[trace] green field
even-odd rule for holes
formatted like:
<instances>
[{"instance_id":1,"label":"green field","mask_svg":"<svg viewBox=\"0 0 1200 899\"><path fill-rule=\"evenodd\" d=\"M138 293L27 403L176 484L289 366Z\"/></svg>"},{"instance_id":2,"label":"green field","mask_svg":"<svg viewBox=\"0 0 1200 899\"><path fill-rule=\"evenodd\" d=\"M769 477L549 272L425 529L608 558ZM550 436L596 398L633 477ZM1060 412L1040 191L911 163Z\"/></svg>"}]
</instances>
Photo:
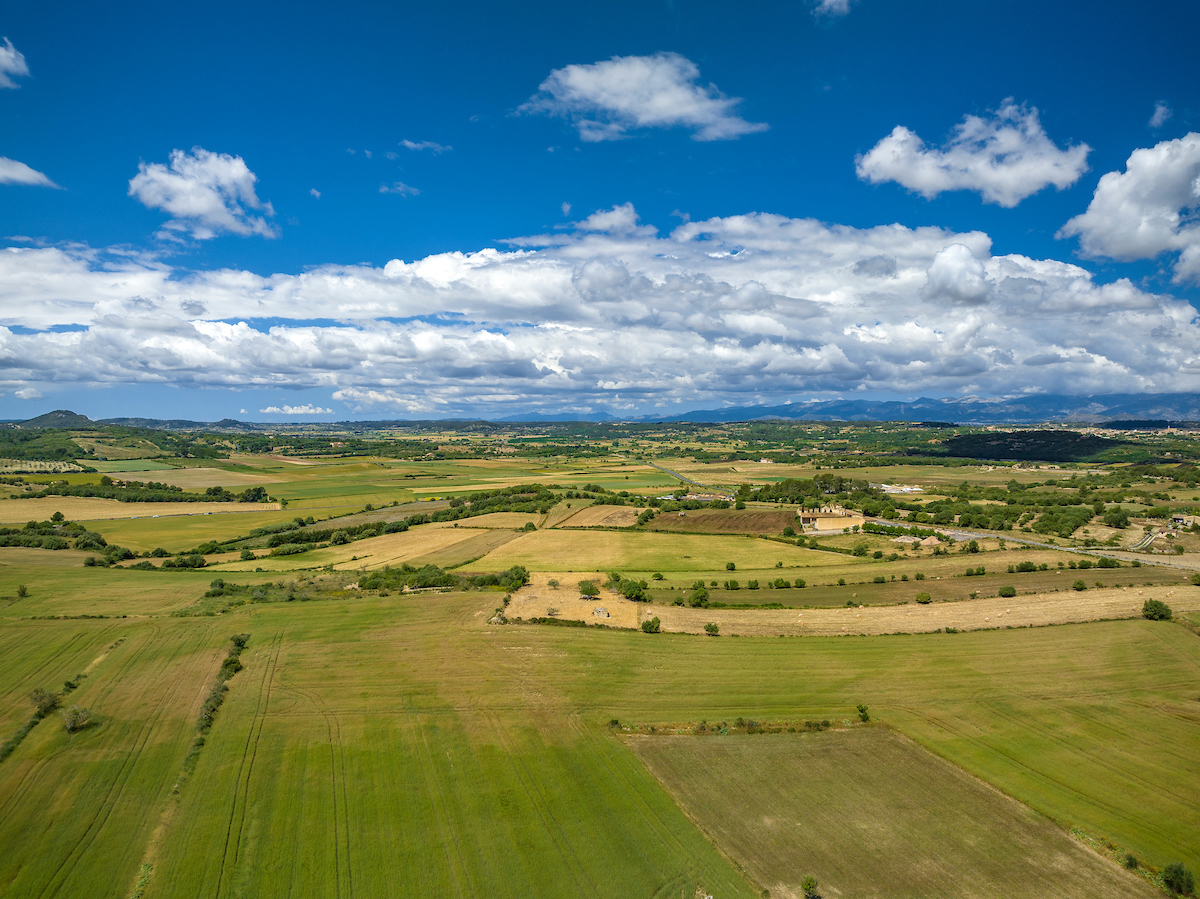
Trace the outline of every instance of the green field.
<instances>
[{"instance_id":1,"label":"green field","mask_svg":"<svg viewBox=\"0 0 1200 899\"><path fill-rule=\"evenodd\" d=\"M875 717L1053 819L1114 840L1153 864L1200 861L1200 813L1189 799L1200 777L1194 676L1200 664L1196 636L1171 623L1123 622L972 634L842 639L723 639L527 627L489 628L480 622L494 601L488 594L430 595L388 600L368 598L247 606L214 619L129 619L114 621L6 621L6 658L29 651L31 659L4 673L5 721L21 720L24 692L37 683L51 688L116 639L126 638L83 683L75 698L103 716L99 726L70 738L46 721L0 767L8 858L40 861L0 870L7 895L51 895L85 877L106 895L127 895L183 760L191 717L229 632L252 634L242 671L160 841L147 897L221 893L333 895L351 881L359 895L390 895L388 883L418 884L425 893L459 895L669 895L693 884L724 895L756 895L760 888L732 870L605 726L608 719L652 723L715 721L746 715L766 719L846 718L863 701ZM78 815L47 815L48 796L74 795Z\"/></svg>"}]
</instances>

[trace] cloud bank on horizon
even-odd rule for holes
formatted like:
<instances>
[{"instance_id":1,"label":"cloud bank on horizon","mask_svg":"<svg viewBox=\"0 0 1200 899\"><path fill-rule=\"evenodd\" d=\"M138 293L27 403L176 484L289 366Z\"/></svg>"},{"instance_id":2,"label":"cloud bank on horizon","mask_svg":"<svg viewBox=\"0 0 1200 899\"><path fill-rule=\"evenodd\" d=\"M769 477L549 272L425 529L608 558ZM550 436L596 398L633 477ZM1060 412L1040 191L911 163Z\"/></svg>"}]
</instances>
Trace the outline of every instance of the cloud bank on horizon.
<instances>
[{"instance_id":1,"label":"cloud bank on horizon","mask_svg":"<svg viewBox=\"0 0 1200 899\"><path fill-rule=\"evenodd\" d=\"M0 186L22 200L2 213L9 246L0 248L0 402L75 395L101 387L194 389L271 416L455 416L517 411L647 413L847 394L906 396L1200 392L1200 131L1186 91L1150 90L1129 118L1138 134L1115 148L1102 129L1062 123L1069 98L1022 97L997 77L981 78L950 111L885 99L817 121L817 97L839 97L851 75L880 92L898 70L885 64L868 80L860 67L798 89L793 74L753 51L731 68L712 43L705 52L610 52L629 43L619 28L609 50L564 60L557 44L526 66L488 72L507 92L504 99L443 113L448 88L413 79L408 93L376 93L369 117L347 115L348 90L326 115L306 96L298 113L307 143L271 145L254 84L194 88L218 110L207 128L182 127L184 112L97 174L15 137L0 149L44 167L71 190L29 191L60 185L26 162L0 155ZM863 29L908 27L911 16L872 26L890 13L863 0L811 0L797 8L815 48L830 40L849 52ZM37 237L95 195L134 227ZM36 102L26 55L7 37L0 46L0 103ZM813 215L773 193L783 171L816 196L853 197L844 214ZM336 217L391 235L386 256L335 243ZM341 55L331 42L325 78L337 79L356 53L391 66L390 50L371 58L367 42ZM511 182L546 210L517 216L497 191ZM443 229L425 252L403 252L439 220ZM437 109L405 117L424 84ZM48 43L25 46L41 72ZM469 58L457 72L485 71L484 62ZM761 188L752 203L737 199L748 184ZM806 105L799 126L787 103ZM540 158L518 174L513 160Z\"/></svg>"},{"instance_id":2,"label":"cloud bank on horizon","mask_svg":"<svg viewBox=\"0 0 1200 899\"><path fill-rule=\"evenodd\" d=\"M704 402L744 404L791 392L801 383L809 393L863 391L1001 394L1019 384L1054 393L1200 391L1200 323L1190 303L1141 289L1127 278L1101 284L1078 264L1013 254L993 255L988 234L891 225L864 229L759 213L685 222L666 235L641 222L632 204L596 212L567 231L512 239L509 248L447 253L381 266L319 266L301 274L264 276L237 270L183 272L165 264L72 247L12 247L0 254L0 342L9 390L32 385L174 383L213 388L296 387L323 389L353 412L410 415L463 414L514 403L526 408L606 408L629 412ZM281 406L269 410L305 415L325 409Z\"/></svg>"}]
</instances>

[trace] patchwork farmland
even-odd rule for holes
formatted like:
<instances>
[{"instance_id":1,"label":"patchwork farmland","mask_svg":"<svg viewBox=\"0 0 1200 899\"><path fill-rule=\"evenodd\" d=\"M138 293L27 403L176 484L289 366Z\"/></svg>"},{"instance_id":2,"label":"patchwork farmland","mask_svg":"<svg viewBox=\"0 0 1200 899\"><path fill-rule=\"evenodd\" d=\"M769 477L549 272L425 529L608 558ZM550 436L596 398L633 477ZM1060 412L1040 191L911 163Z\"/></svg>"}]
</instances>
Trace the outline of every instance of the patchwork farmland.
<instances>
[{"instance_id":1,"label":"patchwork farmland","mask_svg":"<svg viewBox=\"0 0 1200 899\"><path fill-rule=\"evenodd\" d=\"M730 498L727 507L672 508L666 474L623 457L421 461L374 458L293 460L269 452L182 466L176 481L193 492L263 481L277 500L246 512L234 503L188 503L187 514L70 516L81 510L134 511L117 499L69 496L0 500L7 542L0 552L0 837L0 893L6 896L628 896L801 897L809 875L822 896L1162 896L1161 872L1173 863L1200 870L1200 813L1192 799L1200 782L1200 587L1193 583L1194 554L1141 552L1115 562L1089 537L943 527L892 517L885 522L940 534L929 548L895 542L893 531L808 534L798 524L799 505L758 498L741 487L758 482L691 462L685 470ZM1170 621L1143 617L1147 599L1171 607ZM69 731L61 714L76 705L91 716ZM947 475L931 465L931 493Z\"/></svg>"}]
</instances>

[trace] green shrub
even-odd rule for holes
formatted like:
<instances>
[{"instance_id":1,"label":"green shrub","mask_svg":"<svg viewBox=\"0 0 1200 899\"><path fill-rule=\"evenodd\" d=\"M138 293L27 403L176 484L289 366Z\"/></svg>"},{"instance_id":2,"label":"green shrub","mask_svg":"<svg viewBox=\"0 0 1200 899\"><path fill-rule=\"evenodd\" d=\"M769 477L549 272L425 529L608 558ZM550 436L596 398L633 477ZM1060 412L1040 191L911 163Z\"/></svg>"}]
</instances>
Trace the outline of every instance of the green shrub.
<instances>
[{"instance_id":1,"label":"green shrub","mask_svg":"<svg viewBox=\"0 0 1200 899\"><path fill-rule=\"evenodd\" d=\"M1080 579L1076 580L1072 583L1072 589L1076 591L1083 591L1087 589L1085 582Z\"/></svg>"},{"instance_id":2,"label":"green shrub","mask_svg":"<svg viewBox=\"0 0 1200 899\"><path fill-rule=\"evenodd\" d=\"M1172 609L1163 602L1159 600L1150 599L1145 601L1142 610L1142 616L1147 619L1152 620L1170 620L1173 615Z\"/></svg>"},{"instance_id":3,"label":"green shrub","mask_svg":"<svg viewBox=\"0 0 1200 899\"><path fill-rule=\"evenodd\" d=\"M1009 598L1016 595L1015 587L1011 586L1004 586L998 589L998 596L1005 598Z\"/></svg>"},{"instance_id":4,"label":"green shrub","mask_svg":"<svg viewBox=\"0 0 1200 899\"><path fill-rule=\"evenodd\" d=\"M30 694L30 699L33 703L35 707L35 714L39 719L47 716L59 706L59 696L43 689L35 689Z\"/></svg>"},{"instance_id":5,"label":"green shrub","mask_svg":"<svg viewBox=\"0 0 1200 899\"><path fill-rule=\"evenodd\" d=\"M875 576L873 579L873 583L878 584L882 584L887 582L886 576Z\"/></svg>"},{"instance_id":6,"label":"green shrub","mask_svg":"<svg viewBox=\"0 0 1200 899\"><path fill-rule=\"evenodd\" d=\"M599 595L599 590L591 580L581 580L578 584L579 591L582 596L590 597Z\"/></svg>"},{"instance_id":7,"label":"green shrub","mask_svg":"<svg viewBox=\"0 0 1200 899\"><path fill-rule=\"evenodd\" d=\"M719 625L715 623L706 623L704 628L707 635L712 636L719 636Z\"/></svg>"},{"instance_id":8,"label":"green shrub","mask_svg":"<svg viewBox=\"0 0 1200 899\"><path fill-rule=\"evenodd\" d=\"M931 601L931 597L929 593L925 592L921 592L916 595L916 602L920 604L929 604Z\"/></svg>"},{"instance_id":9,"label":"green shrub","mask_svg":"<svg viewBox=\"0 0 1200 899\"><path fill-rule=\"evenodd\" d=\"M856 708L860 721L864 722L868 722L870 719L867 706L863 704L859 704Z\"/></svg>"},{"instance_id":10,"label":"green shrub","mask_svg":"<svg viewBox=\"0 0 1200 899\"><path fill-rule=\"evenodd\" d=\"M725 567L727 571L732 571L736 570L736 565L732 562L725 563Z\"/></svg>"},{"instance_id":11,"label":"green shrub","mask_svg":"<svg viewBox=\"0 0 1200 899\"><path fill-rule=\"evenodd\" d=\"M651 619L641 622L641 629L644 633L655 634L660 632L661 624L660 619L656 616Z\"/></svg>"},{"instance_id":12,"label":"green shrub","mask_svg":"<svg viewBox=\"0 0 1200 899\"><path fill-rule=\"evenodd\" d=\"M1191 871L1179 862L1172 862L1163 869L1163 884L1175 894L1188 895L1194 891L1194 877Z\"/></svg>"}]
</instances>

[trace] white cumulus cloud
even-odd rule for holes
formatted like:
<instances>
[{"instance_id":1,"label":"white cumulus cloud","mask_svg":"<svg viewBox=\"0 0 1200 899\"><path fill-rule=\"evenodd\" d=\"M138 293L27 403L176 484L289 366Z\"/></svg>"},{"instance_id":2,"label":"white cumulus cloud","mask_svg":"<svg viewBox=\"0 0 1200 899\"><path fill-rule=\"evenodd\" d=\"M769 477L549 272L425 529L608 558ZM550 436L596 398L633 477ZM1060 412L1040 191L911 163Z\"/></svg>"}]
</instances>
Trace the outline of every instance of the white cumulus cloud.
<instances>
[{"instance_id":1,"label":"white cumulus cloud","mask_svg":"<svg viewBox=\"0 0 1200 899\"><path fill-rule=\"evenodd\" d=\"M177 149L171 152L169 164L139 162L139 173L130 180L128 193L149 208L161 209L172 216L159 235L166 237L188 235L197 240L210 239L226 232L246 236L257 234L269 238L278 236L276 228L267 219L275 215L272 205L259 200L255 188L257 178L241 157L217 153L196 146L190 153ZM254 215L250 210L261 211L264 215Z\"/></svg>"},{"instance_id":2,"label":"white cumulus cloud","mask_svg":"<svg viewBox=\"0 0 1200 899\"><path fill-rule=\"evenodd\" d=\"M4 157L0 157L0 184L11 184L41 186L56 188L59 187L45 175L21 162Z\"/></svg>"},{"instance_id":3,"label":"white cumulus cloud","mask_svg":"<svg viewBox=\"0 0 1200 899\"><path fill-rule=\"evenodd\" d=\"M973 305L983 302L990 296L991 288L987 281L984 263L975 256L968 247L960 243L954 243L935 253L928 271L925 292L930 298L939 298L962 304Z\"/></svg>"},{"instance_id":4,"label":"white cumulus cloud","mask_svg":"<svg viewBox=\"0 0 1200 899\"><path fill-rule=\"evenodd\" d=\"M287 405L281 406L270 406L260 409L259 412L265 414L304 415L311 415L330 414L334 411L330 408L324 408L310 404L306 404L298 406Z\"/></svg>"},{"instance_id":5,"label":"white cumulus cloud","mask_svg":"<svg viewBox=\"0 0 1200 899\"><path fill-rule=\"evenodd\" d=\"M16 49L10 40L5 36L3 46L0 46L0 88L16 89L18 86L12 78L28 76L30 72L24 55Z\"/></svg>"},{"instance_id":6,"label":"white cumulus cloud","mask_svg":"<svg viewBox=\"0 0 1200 899\"><path fill-rule=\"evenodd\" d=\"M745 121L735 112L742 99L726 97L713 85L697 84L701 72L696 64L677 53L663 52L650 56L617 57L592 64L573 64L552 71L539 87L539 92L519 108L519 112L560 116L572 122L585 142L622 139L631 129L683 127L693 130L693 140L703 141L736 139L743 135L766 130L769 125Z\"/></svg>"},{"instance_id":7,"label":"white cumulus cloud","mask_svg":"<svg viewBox=\"0 0 1200 899\"><path fill-rule=\"evenodd\" d=\"M894 181L930 200L945 191L964 190L978 191L985 201L1010 208L1051 184L1061 190L1074 184L1087 169L1086 158L1091 149L1083 143L1059 149L1045 133L1035 108L1018 105L1009 97L990 119L969 114L954 130L952 138L941 148L929 147L914 131L899 125L868 152L855 157L858 178L874 183Z\"/></svg>"},{"instance_id":8,"label":"white cumulus cloud","mask_svg":"<svg viewBox=\"0 0 1200 899\"><path fill-rule=\"evenodd\" d=\"M1125 172L1109 172L1102 176L1086 211L1068 221L1059 233L1059 237L1079 236L1083 253L1093 256L1105 256L1121 260L1149 259L1166 252L1180 252L1173 269L1175 281L1200 280L1200 171L1200 133L1192 132L1181 138L1161 142L1150 148L1136 149L1127 159Z\"/></svg>"}]
</instances>

